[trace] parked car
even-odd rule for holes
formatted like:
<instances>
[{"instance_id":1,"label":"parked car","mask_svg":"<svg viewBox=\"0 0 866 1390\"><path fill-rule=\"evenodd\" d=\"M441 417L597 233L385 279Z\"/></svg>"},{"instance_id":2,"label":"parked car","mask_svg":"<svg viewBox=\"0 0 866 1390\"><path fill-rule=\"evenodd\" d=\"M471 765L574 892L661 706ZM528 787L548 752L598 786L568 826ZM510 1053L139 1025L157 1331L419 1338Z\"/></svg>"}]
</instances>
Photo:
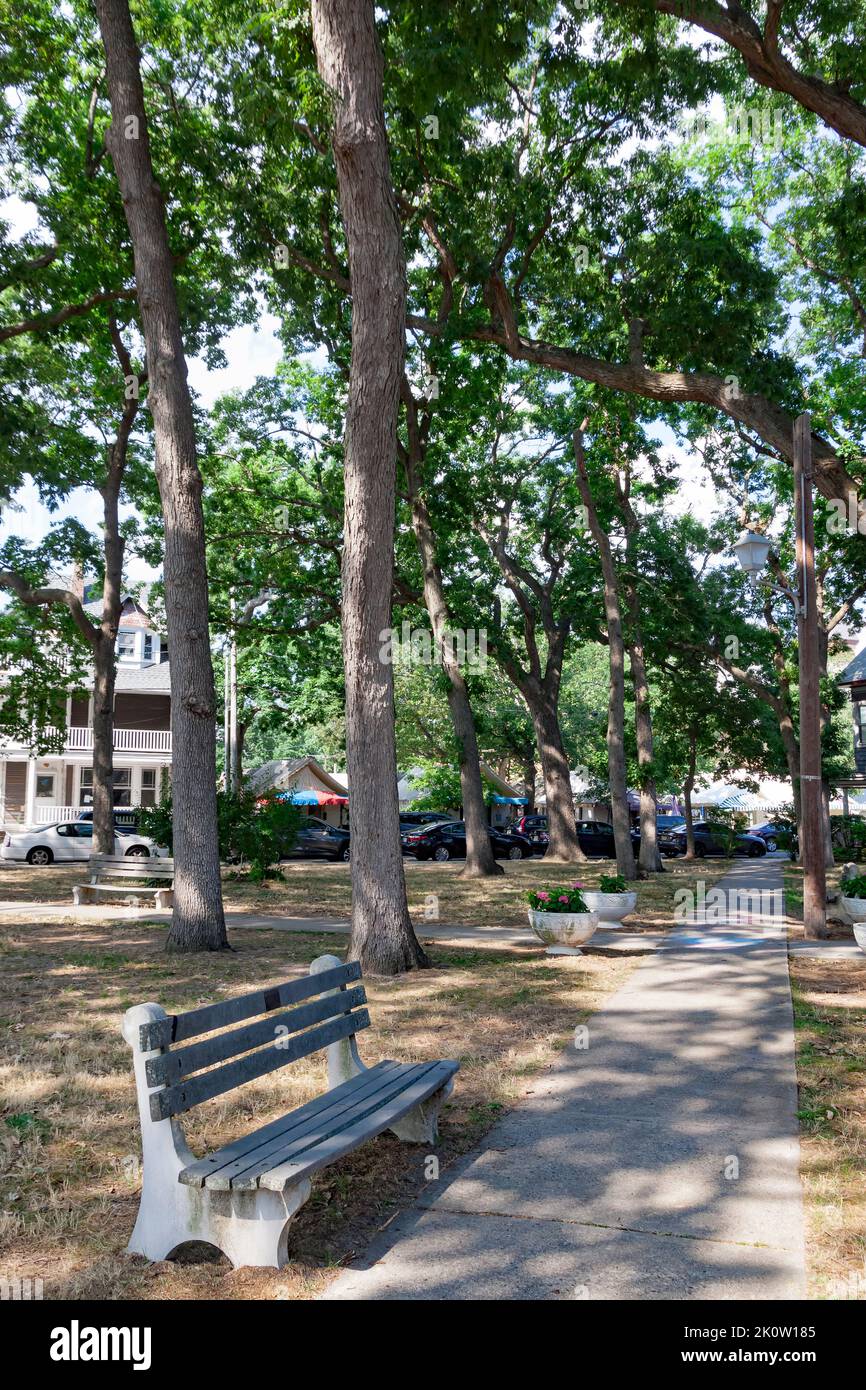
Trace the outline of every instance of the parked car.
<instances>
[{"instance_id":1,"label":"parked car","mask_svg":"<svg viewBox=\"0 0 866 1390\"><path fill-rule=\"evenodd\" d=\"M401 846L404 852L415 855L419 860L433 859L439 862L446 862L453 858L466 858L466 834L464 821L446 821L409 830L401 834ZM491 828L487 830L490 836L495 857L518 860L531 856L536 848L527 836L512 833L506 834Z\"/></svg>"},{"instance_id":2,"label":"parked car","mask_svg":"<svg viewBox=\"0 0 866 1390\"><path fill-rule=\"evenodd\" d=\"M350 858L350 834L349 830L332 826L311 817L298 831L295 844L287 851L287 857L303 857L322 858L334 861L348 862Z\"/></svg>"},{"instance_id":3,"label":"parked car","mask_svg":"<svg viewBox=\"0 0 866 1390\"><path fill-rule=\"evenodd\" d=\"M55 862L89 859L93 846L93 823L80 820L6 833L0 853L4 860L25 861L33 865L45 866ZM152 840L133 831L120 831L115 827L115 854L119 856L140 857L162 857L167 852Z\"/></svg>"},{"instance_id":4,"label":"parked car","mask_svg":"<svg viewBox=\"0 0 866 1390\"><path fill-rule=\"evenodd\" d=\"M531 836L535 832L547 832L547 816L540 813L531 813L519 817L509 828L514 830L518 833Z\"/></svg>"},{"instance_id":5,"label":"parked car","mask_svg":"<svg viewBox=\"0 0 866 1390\"><path fill-rule=\"evenodd\" d=\"M594 821L575 821L579 844L587 856L615 858L615 845L612 826L606 822ZM546 816L538 814L523 817L515 823L518 827L525 826L523 833L544 850L549 844L548 824ZM640 845L640 833L633 829L631 836L633 850L637 855Z\"/></svg>"},{"instance_id":6,"label":"parked car","mask_svg":"<svg viewBox=\"0 0 866 1390\"><path fill-rule=\"evenodd\" d=\"M795 828L789 823L781 821L774 821L750 828L748 833L759 836L764 842L768 852L774 852L777 848L777 837L786 834L791 834Z\"/></svg>"},{"instance_id":7,"label":"parked car","mask_svg":"<svg viewBox=\"0 0 866 1390\"><path fill-rule=\"evenodd\" d=\"M120 832L137 831L139 824L139 815L137 811L129 809L129 810L114 808L114 825L116 830ZM93 822L93 809L87 809L80 812L77 821Z\"/></svg>"},{"instance_id":8,"label":"parked car","mask_svg":"<svg viewBox=\"0 0 866 1390\"><path fill-rule=\"evenodd\" d=\"M743 832L734 832L724 824L712 822L702 822L694 824L695 857L700 858L707 856L732 854L759 858L767 853L767 846L763 838L755 834ZM686 853L687 836L685 826L659 835L659 847L662 853L674 856Z\"/></svg>"},{"instance_id":9,"label":"parked car","mask_svg":"<svg viewBox=\"0 0 866 1390\"><path fill-rule=\"evenodd\" d=\"M605 822L591 821L576 822L579 845L588 857L601 857L613 859L616 855L613 826ZM636 856L640 848L640 835L638 831L632 830L630 835L633 850Z\"/></svg>"},{"instance_id":10,"label":"parked car","mask_svg":"<svg viewBox=\"0 0 866 1390\"><path fill-rule=\"evenodd\" d=\"M399 818L401 829L405 826L406 828L436 823L448 819L447 812L401 812Z\"/></svg>"},{"instance_id":11,"label":"parked car","mask_svg":"<svg viewBox=\"0 0 866 1390\"><path fill-rule=\"evenodd\" d=\"M658 814L656 819L657 831L660 835L662 831L672 830L685 825L685 816L665 813L666 814Z\"/></svg>"}]
</instances>

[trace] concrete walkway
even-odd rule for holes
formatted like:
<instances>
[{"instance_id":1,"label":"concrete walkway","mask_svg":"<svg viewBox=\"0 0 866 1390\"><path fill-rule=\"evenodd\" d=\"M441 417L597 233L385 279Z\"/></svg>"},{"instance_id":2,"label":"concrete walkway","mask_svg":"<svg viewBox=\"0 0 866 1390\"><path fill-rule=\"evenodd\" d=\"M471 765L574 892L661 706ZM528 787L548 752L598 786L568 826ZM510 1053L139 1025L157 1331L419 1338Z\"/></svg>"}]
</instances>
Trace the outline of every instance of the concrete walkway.
<instances>
[{"instance_id":1,"label":"concrete walkway","mask_svg":"<svg viewBox=\"0 0 866 1390\"><path fill-rule=\"evenodd\" d=\"M481 1151L446 1174L374 1244L362 1265L346 1270L323 1296L331 1300L783 1299L804 1297L804 1244L791 1006L784 929L762 927L734 908L718 926L696 921L675 931L590 1022L588 1048L569 1047L522 1104L489 1135ZM717 884L727 893L781 889L781 871L773 863L746 861Z\"/></svg>"}]
</instances>

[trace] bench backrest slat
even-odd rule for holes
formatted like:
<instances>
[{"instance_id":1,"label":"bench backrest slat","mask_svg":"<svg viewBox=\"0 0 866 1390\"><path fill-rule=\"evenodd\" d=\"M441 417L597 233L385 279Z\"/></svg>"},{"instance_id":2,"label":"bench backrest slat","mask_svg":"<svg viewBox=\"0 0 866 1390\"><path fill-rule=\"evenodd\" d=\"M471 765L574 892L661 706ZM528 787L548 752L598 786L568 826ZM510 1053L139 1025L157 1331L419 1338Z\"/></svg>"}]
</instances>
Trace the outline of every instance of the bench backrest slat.
<instances>
[{"instance_id":1,"label":"bench backrest slat","mask_svg":"<svg viewBox=\"0 0 866 1390\"><path fill-rule=\"evenodd\" d=\"M174 873L174 866L173 859L156 856L132 855L111 856L92 853L89 860L91 866L106 869L141 865L165 867L170 872Z\"/></svg>"},{"instance_id":2,"label":"bench backrest slat","mask_svg":"<svg viewBox=\"0 0 866 1390\"><path fill-rule=\"evenodd\" d=\"M349 990L341 990L288 1011L263 1018L256 1022L182 1047L178 1047L148 1060L146 1066L147 1081L152 1086L174 1084L196 1072L232 1057L236 1057L281 1037L284 1041L288 1034L297 1032L333 1017L345 1014L367 1002L363 985Z\"/></svg>"},{"instance_id":3,"label":"bench backrest slat","mask_svg":"<svg viewBox=\"0 0 866 1390\"><path fill-rule=\"evenodd\" d=\"M176 1085L150 1093L151 1118L158 1121L181 1113L206 1100L227 1092L292 1061L317 1051L370 1025L369 1016L365 1008L289 1038L276 1039L268 1046L234 1061L187 1079ZM313 977L321 989L321 982L330 971Z\"/></svg>"},{"instance_id":4,"label":"bench backrest slat","mask_svg":"<svg viewBox=\"0 0 866 1390\"><path fill-rule=\"evenodd\" d=\"M315 996L329 990L340 988L361 978L361 968L358 962L351 963L212 1005L206 1005L183 1014L171 1016L140 1026L140 1046L143 1051L149 1051L189 1039Z\"/></svg>"}]
</instances>

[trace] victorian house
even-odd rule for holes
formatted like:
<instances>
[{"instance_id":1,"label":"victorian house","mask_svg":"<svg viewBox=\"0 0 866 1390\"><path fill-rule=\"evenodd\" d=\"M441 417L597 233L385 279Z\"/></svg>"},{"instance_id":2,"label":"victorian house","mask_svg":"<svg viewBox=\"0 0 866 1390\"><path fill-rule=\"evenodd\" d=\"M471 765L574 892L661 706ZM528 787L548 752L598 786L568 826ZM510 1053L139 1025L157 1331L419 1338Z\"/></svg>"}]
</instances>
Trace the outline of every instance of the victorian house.
<instances>
[{"instance_id":1,"label":"victorian house","mask_svg":"<svg viewBox=\"0 0 866 1390\"><path fill-rule=\"evenodd\" d=\"M155 804L170 774L172 749L170 722L171 689L167 645L147 614L133 598L126 596L122 605L117 644L117 665L114 716L114 800L116 808L132 808ZM0 742L0 828L16 826L43 824L74 818L91 805L93 783L91 710L92 698L85 689L67 699L67 725L63 752L36 757L30 747ZM96 620L101 618L102 601L84 604Z\"/></svg>"}]
</instances>

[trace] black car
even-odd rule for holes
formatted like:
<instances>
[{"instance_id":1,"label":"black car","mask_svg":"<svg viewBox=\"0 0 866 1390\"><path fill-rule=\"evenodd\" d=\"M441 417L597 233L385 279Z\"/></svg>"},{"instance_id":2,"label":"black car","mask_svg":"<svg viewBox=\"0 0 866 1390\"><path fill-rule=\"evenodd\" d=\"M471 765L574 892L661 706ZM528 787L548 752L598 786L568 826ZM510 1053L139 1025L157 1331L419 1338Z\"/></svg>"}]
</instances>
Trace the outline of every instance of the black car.
<instances>
[{"instance_id":1,"label":"black car","mask_svg":"<svg viewBox=\"0 0 866 1390\"><path fill-rule=\"evenodd\" d=\"M575 825L581 850L589 857L615 858L615 844L612 825L597 821L576 821ZM549 841L547 816L535 813L521 818L516 824L535 844L537 848L546 849ZM631 831L631 838L634 854L639 853L640 841L639 831Z\"/></svg>"},{"instance_id":2,"label":"black car","mask_svg":"<svg viewBox=\"0 0 866 1390\"><path fill-rule=\"evenodd\" d=\"M433 859L439 862L447 862L451 858L466 858L466 834L464 821L447 821L410 829L401 834L401 847L405 853L413 854L419 860ZM532 856L535 846L525 835L508 834L489 828L488 830L493 848L494 856L517 860Z\"/></svg>"},{"instance_id":3,"label":"black car","mask_svg":"<svg viewBox=\"0 0 866 1390\"><path fill-rule=\"evenodd\" d=\"M436 823L448 819L447 812L431 812L401 812L399 818L401 830L424 825Z\"/></svg>"},{"instance_id":4,"label":"black car","mask_svg":"<svg viewBox=\"0 0 866 1390\"><path fill-rule=\"evenodd\" d=\"M346 829L334 827L320 821L311 819L298 830L295 843L288 852L288 857L303 857L322 858L334 861L348 862L350 858L350 832Z\"/></svg>"},{"instance_id":5,"label":"black car","mask_svg":"<svg viewBox=\"0 0 866 1390\"><path fill-rule=\"evenodd\" d=\"M774 821L751 827L748 833L759 837L764 840L768 852L774 852L778 847L778 838L783 835L793 835L794 828L790 822Z\"/></svg>"},{"instance_id":6,"label":"black car","mask_svg":"<svg viewBox=\"0 0 866 1390\"><path fill-rule=\"evenodd\" d=\"M114 829L123 832L133 832L138 830L139 822L139 814L133 810L114 809ZM93 822L93 809L82 810L77 818L78 821Z\"/></svg>"},{"instance_id":7,"label":"black car","mask_svg":"<svg viewBox=\"0 0 866 1390\"><path fill-rule=\"evenodd\" d=\"M579 846L588 857L602 857L612 859L616 857L615 839L612 825L605 822L587 821L576 823ZM630 835L633 850L636 856L640 848L640 834L636 831L631 831Z\"/></svg>"},{"instance_id":8,"label":"black car","mask_svg":"<svg viewBox=\"0 0 866 1390\"><path fill-rule=\"evenodd\" d=\"M710 822L701 822L694 825L694 852L696 858L730 854L751 857L759 857L767 854L767 845L761 837L753 833L733 832L725 824ZM659 838L659 848L664 854L674 856L686 853L687 837L685 827L663 833Z\"/></svg>"}]
</instances>

